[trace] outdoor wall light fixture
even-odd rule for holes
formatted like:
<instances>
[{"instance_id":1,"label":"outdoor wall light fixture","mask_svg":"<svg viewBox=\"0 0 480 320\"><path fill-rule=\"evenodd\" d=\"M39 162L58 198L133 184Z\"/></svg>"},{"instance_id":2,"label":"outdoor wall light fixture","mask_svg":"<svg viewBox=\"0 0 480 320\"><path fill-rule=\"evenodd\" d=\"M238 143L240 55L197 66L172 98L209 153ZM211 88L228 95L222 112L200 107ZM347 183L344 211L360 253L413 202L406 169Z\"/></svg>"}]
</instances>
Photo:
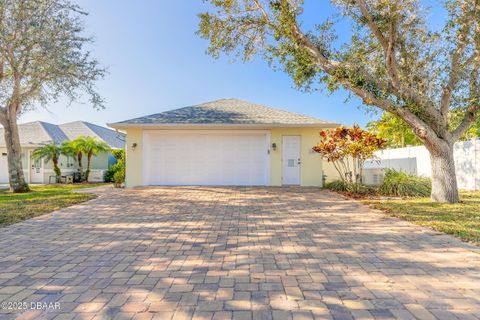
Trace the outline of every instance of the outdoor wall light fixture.
<instances>
[{"instance_id":1,"label":"outdoor wall light fixture","mask_svg":"<svg viewBox=\"0 0 480 320\"><path fill-rule=\"evenodd\" d=\"M137 143L133 143L131 147L133 151L136 149L137 145Z\"/></svg>"},{"instance_id":2,"label":"outdoor wall light fixture","mask_svg":"<svg viewBox=\"0 0 480 320\"><path fill-rule=\"evenodd\" d=\"M276 143L272 143L272 145L271 146L274 151L278 148L277 147Z\"/></svg>"}]
</instances>

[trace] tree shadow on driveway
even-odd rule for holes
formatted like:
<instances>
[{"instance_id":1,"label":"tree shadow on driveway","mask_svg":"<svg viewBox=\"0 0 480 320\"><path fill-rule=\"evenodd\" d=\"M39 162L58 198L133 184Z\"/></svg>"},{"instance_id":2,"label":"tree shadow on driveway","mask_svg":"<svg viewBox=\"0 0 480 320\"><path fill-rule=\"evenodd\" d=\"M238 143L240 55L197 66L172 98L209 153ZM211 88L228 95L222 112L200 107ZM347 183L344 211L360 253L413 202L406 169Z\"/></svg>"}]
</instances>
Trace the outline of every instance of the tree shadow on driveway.
<instances>
[{"instance_id":1,"label":"tree shadow on driveway","mask_svg":"<svg viewBox=\"0 0 480 320\"><path fill-rule=\"evenodd\" d=\"M475 319L480 309L480 256L475 248L456 239L382 214L357 203L315 188L295 188L171 187L123 191L2 229L0 233L1 254L0 300L61 301L61 310L32 310L25 312L23 316L51 318L73 315L81 319L155 317L166 319L177 317L207 319L241 317L257 319L305 317L325 319L374 318L416 318ZM6 317L16 317L19 313L12 312Z\"/></svg>"}]
</instances>

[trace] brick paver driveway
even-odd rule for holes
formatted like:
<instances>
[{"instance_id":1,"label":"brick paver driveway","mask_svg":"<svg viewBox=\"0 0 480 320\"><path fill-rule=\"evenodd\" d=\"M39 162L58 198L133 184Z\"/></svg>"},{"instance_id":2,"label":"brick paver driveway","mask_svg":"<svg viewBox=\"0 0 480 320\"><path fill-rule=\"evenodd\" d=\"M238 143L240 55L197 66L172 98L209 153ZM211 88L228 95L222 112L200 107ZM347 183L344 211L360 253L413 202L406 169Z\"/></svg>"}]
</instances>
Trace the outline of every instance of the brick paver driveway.
<instances>
[{"instance_id":1,"label":"brick paver driveway","mask_svg":"<svg viewBox=\"0 0 480 320\"><path fill-rule=\"evenodd\" d=\"M480 256L474 248L449 237L386 216L333 194L311 188L234 188L180 187L123 191L0 230L0 301L28 303L21 308L32 308L31 302L44 302L35 306L50 309L24 311L21 317L67 319L157 318L162 319L332 319L480 319ZM12 318L21 314L4 309L0 317Z\"/></svg>"}]
</instances>

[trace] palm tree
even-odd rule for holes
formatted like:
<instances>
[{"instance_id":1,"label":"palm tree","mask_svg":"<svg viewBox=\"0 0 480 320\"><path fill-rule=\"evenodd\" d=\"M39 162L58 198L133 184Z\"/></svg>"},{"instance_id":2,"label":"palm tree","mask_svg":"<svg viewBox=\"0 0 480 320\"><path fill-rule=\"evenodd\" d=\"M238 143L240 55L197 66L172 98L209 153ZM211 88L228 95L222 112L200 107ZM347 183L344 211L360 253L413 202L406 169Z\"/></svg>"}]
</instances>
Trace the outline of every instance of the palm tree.
<instances>
[{"instance_id":1,"label":"palm tree","mask_svg":"<svg viewBox=\"0 0 480 320\"><path fill-rule=\"evenodd\" d=\"M40 159L44 159L45 162L52 161L53 165L53 169L55 174L57 178L57 183L59 180L61 175L61 171L59 167L58 168L58 163L59 157L63 154L62 147L52 142L36 149L32 152L32 157L37 160Z\"/></svg>"},{"instance_id":2,"label":"palm tree","mask_svg":"<svg viewBox=\"0 0 480 320\"><path fill-rule=\"evenodd\" d=\"M73 156L77 160L79 168L81 181L85 176L85 180L88 181L90 170L91 161L92 157L102 152L109 152L111 149L109 145L105 142L91 137L80 136L75 139L71 141L63 143L62 147L64 154ZM82 161L85 154L87 157L87 168L84 176L83 172L83 165Z\"/></svg>"},{"instance_id":3,"label":"palm tree","mask_svg":"<svg viewBox=\"0 0 480 320\"><path fill-rule=\"evenodd\" d=\"M61 146L62 151L63 155L67 156L68 158L72 157L75 163L78 162L78 153L73 144L72 141L64 141ZM68 164L66 165L69 166ZM67 162L68 163L68 159Z\"/></svg>"},{"instance_id":4,"label":"palm tree","mask_svg":"<svg viewBox=\"0 0 480 320\"><path fill-rule=\"evenodd\" d=\"M82 164L83 155L84 137L79 137L74 140L64 142L61 147L64 154L68 156L72 156L77 162L79 167L80 179L81 181L83 178L83 162Z\"/></svg>"},{"instance_id":5,"label":"palm tree","mask_svg":"<svg viewBox=\"0 0 480 320\"><path fill-rule=\"evenodd\" d=\"M90 166L92 157L97 155L99 153L105 152L109 152L111 149L109 145L105 142L91 137L88 137L84 138L83 150L87 156L87 168L85 176L86 181L88 181L88 179L90 171Z\"/></svg>"},{"instance_id":6,"label":"palm tree","mask_svg":"<svg viewBox=\"0 0 480 320\"><path fill-rule=\"evenodd\" d=\"M111 150L110 146L106 142L96 139L92 137L87 137L81 136L73 140L68 143L66 148L71 150L71 152L75 154L79 165L79 169L82 177L83 175L83 167L82 163L83 155L87 155L87 166L85 174L85 180L88 181L90 170L91 161L92 157L102 152L107 152Z\"/></svg>"}]
</instances>

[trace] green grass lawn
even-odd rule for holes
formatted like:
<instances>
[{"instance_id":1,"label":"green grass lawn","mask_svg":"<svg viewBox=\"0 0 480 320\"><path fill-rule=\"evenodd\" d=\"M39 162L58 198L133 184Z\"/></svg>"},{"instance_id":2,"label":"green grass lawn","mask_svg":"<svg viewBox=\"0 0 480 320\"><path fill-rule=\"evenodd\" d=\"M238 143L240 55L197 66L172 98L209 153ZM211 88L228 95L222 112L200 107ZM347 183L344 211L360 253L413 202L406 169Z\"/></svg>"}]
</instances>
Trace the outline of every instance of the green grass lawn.
<instances>
[{"instance_id":1,"label":"green grass lawn","mask_svg":"<svg viewBox=\"0 0 480 320\"><path fill-rule=\"evenodd\" d=\"M461 198L462 202L457 204L441 204L431 202L429 198L411 198L395 200L376 200L368 199L363 201L372 207L383 210L393 216L415 223L419 225L426 226L438 231L453 235L465 241L471 242L480 245L480 192L461 192Z\"/></svg>"},{"instance_id":2,"label":"green grass lawn","mask_svg":"<svg viewBox=\"0 0 480 320\"><path fill-rule=\"evenodd\" d=\"M31 186L32 191L28 193L20 193L18 194L12 193L5 189L0 190L0 227L2 227L63 208L95 198L96 196L92 194L84 194L72 192L75 189L86 188L98 186L99 184L76 184L72 185L55 185Z\"/></svg>"}]
</instances>

